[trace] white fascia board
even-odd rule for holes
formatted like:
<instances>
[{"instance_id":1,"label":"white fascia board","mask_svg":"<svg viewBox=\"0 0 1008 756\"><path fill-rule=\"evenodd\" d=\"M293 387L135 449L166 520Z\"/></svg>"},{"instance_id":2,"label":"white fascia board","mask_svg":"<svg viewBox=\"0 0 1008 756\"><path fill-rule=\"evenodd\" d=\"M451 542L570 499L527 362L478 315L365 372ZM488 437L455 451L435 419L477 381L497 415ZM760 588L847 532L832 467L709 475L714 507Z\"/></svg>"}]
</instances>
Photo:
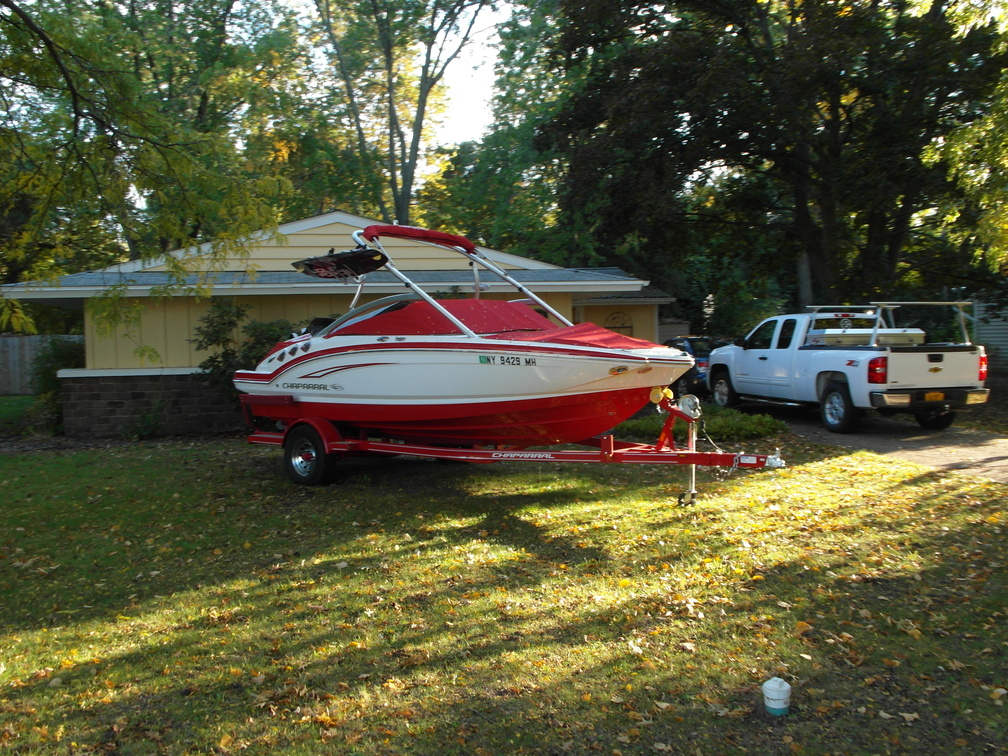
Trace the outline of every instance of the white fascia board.
<instances>
[{"instance_id":1,"label":"white fascia board","mask_svg":"<svg viewBox=\"0 0 1008 756\"><path fill-rule=\"evenodd\" d=\"M213 296L225 294L252 296L264 296L290 294L313 294L352 293L357 289L355 284L321 284L307 283L269 286L262 285L214 287ZM639 292L642 287L639 281L629 281L624 283L606 282L602 290L598 282L562 282L525 284L536 293L568 293L575 294L587 292L597 296L601 293ZM364 293L398 293L407 289L403 284L396 282L370 283L364 287ZM423 290L432 293L455 287L463 291L471 289L471 283L443 283L419 285ZM512 292L517 293L513 287L506 283L489 283L488 292Z\"/></svg>"},{"instance_id":2,"label":"white fascia board","mask_svg":"<svg viewBox=\"0 0 1008 756\"><path fill-rule=\"evenodd\" d=\"M180 375L189 375L203 372L199 367L182 367L174 368L162 367L160 368L133 368L111 369L62 369L57 372L57 377L61 378L96 377L134 377Z\"/></svg>"},{"instance_id":3,"label":"white fascia board","mask_svg":"<svg viewBox=\"0 0 1008 756\"><path fill-rule=\"evenodd\" d=\"M104 290L96 287L65 287L51 286L43 287L18 284L4 286L0 291L0 295L20 300L69 299L85 299ZM148 291L150 287L145 287Z\"/></svg>"},{"instance_id":4,"label":"white fascia board","mask_svg":"<svg viewBox=\"0 0 1008 756\"><path fill-rule=\"evenodd\" d=\"M210 295L270 296L296 294L310 294L354 293L357 284L336 284L329 282L319 283L309 282L302 284L281 284L273 285L251 284L240 285L230 284L213 286ZM589 294L595 297L624 292L640 292L646 281L623 280L596 281L528 282L527 286L537 293L552 293ZM4 290L12 297L25 300L70 299L86 299L104 292L107 287L88 286L64 287L27 287L16 285ZM365 285L365 293L399 293L407 287L398 282L377 283L371 282ZM421 288L429 292L436 292L455 287L464 290L471 289L469 281L456 283L447 282L422 284ZM142 298L150 296L151 286L129 285L124 288L124 296ZM514 292L513 287L506 283L481 281L483 285L488 284L491 292ZM179 292L170 296L193 296L187 292Z\"/></svg>"},{"instance_id":5,"label":"white fascia board","mask_svg":"<svg viewBox=\"0 0 1008 756\"><path fill-rule=\"evenodd\" d=\"M484 247L477 247L478 250L484 254L488 258L499 265L506 266L512 265L517 268L527 270L547 270L561 269L561 266L556 265Z\"/></svg>"},{"instance_id":6,"label":"white fascia board","mask_svg":"<svg viewBox=\"0 0 1008 756\"><path fill-rule=\"evenodd\" d=\"M382 224L380 220L353 215L340 210L324 214L282 224L278 228L279 233L287 235L309 230L337 222L362 229L370 225Z\"/></svg>"}]
</instances>

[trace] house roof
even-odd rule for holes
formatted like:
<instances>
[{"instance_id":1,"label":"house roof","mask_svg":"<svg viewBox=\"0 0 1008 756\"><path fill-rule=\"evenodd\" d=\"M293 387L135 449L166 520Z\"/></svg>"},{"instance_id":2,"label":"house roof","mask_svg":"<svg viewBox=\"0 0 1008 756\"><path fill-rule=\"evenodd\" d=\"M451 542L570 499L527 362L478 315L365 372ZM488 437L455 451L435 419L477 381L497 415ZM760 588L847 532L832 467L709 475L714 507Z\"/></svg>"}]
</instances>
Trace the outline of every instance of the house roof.
<instances>
[{"instance_id":1,"label":"house roof","mask_svg":"<svg viewBox=\"0 0 1008 756\"><path fill-rule=\"evenodd\" d=\"M166 269L166 258L209 254L209 244L190 250L175 250L160 258L122 263L96 271L71 274L50 282L33 282L0 286L3 296L79 309L86 299L114 287L120 287L127 297L144 297L159 293L187 297L198 287L214 296L255 296L331 294L341 289L351 293L356 285L308 277L291 269L276 269L311 253L318 254L317 246L324 238L341 244L351 231L364 228L377 222L338 211L281 225L281 238L292 242L289 247L263 234L262 244L246 263L228 270L190 274L179 286ZM480 246L480 251L502 266L517 280L538 292L565 292L573 295L576 303L610 303L615 296L621 304L659 304L672 301L666 293L648 287L648 283L617 268L565 268ZM400 270L431 294L456 288L470 290L475 279L463 260L456 268L410 269L409 254L400 260ZM387 271L379 270L367 276L366 290L373 294L396 293L402 290L402 283ZM489 290L513 291L489 271L480 271L480 283L489 286ZM256 254L268 257L270 269L257 269ZM414 242L413 247L436 247L422 242ZM344 231L334 234L333 229L341 227Z\"/></svg>"},{"instance_id":2,"label":"house roof","mask_svg":"<svg viewBox=\"0 0 1008 756\"><path fill-rule=\"evenodd\" d=\"M53 284L16 284L2 287L10 296L68 307L80 307L85 299L113 287L122 287L124 296L145 297L173 284L169 273L158 271L125 272L104 270L64 276ZM600 298L593 295L603 291L612 293L607 302L618 294L621 303L668 302L670 298L662 293L656 301L655 289L643 294L641 280L615 268L558 268L543 270L510 270L509 275L538 292L569 292L580 302L602 303ZM309 277L293 271L227 272L187 276L177 295L188 295L197 286L208 288L213 296L266 296L282 294L330 294L340 290L352 292L356 285ZM405 275L430 293L449 291L453 288L471 289L474 280L470 270L405 270ZM404 285L390 273L382 270L367 275L366 291L375 294L398 293ZM479 282L491 291L512 291L511 286L484 271Z\"/></svg>"}]
</instances>

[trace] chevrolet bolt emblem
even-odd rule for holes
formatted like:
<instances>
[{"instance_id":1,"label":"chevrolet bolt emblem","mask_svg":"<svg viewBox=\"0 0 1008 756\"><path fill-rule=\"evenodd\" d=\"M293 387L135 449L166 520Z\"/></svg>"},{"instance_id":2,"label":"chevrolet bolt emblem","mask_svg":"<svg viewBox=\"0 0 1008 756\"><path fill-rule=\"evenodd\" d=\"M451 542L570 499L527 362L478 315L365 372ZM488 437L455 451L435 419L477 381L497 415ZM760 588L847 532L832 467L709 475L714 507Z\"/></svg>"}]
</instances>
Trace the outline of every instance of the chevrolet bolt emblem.
<instances>
[{"instance_id":1,"label":"chevrolet bolt emblem","mask_svg":"<svg viewBox=\"0 0 1008 756\"><path fill-rule=\"evenodd\" d=\"M929 372L934 373L941 372L943 368L939 367L933 367L929 369Z\"/></svg>"}]
</instances>

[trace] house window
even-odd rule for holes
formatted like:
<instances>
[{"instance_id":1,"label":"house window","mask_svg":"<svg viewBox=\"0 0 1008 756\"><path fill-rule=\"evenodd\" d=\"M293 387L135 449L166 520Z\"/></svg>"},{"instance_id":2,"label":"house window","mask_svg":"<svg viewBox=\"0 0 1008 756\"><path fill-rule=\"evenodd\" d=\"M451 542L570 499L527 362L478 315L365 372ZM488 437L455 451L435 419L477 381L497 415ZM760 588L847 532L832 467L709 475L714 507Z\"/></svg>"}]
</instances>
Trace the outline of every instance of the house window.
<instances>
[{"instance_id":1,"label":"house window","mask_svg":"<svg viewBox=\"0 0 1008 756\"><path fill-rule=\"evenodd\" d=\"M627 314L620 312L614 312L609 315L604 323L604 327L612 331L629 336L633 335L632 319Z\"/></svg>"}]
</instances>

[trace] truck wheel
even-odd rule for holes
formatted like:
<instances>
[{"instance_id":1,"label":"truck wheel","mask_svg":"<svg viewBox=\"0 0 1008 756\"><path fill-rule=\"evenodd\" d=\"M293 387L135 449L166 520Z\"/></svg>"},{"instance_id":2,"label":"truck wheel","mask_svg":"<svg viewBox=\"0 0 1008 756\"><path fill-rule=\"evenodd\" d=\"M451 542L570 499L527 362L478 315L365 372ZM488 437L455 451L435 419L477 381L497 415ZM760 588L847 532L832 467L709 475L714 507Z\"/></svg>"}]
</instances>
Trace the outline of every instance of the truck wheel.
<instances>
[{"instance_id":1,"label":"truck wheel","mask_svg":"<svg viewBox=\"0 0 1008 756\"><path fill-rule=\"evenodd\" d=\"M285 440L284 449L285 469L290 480L297 484L313 486L326 484L332 480L338 455L326 453L324 444L318 432L312 426L302 424L292 429Z\"/></svg>"},{"instance_id":2,"label":"truck wheel","mask_svg":"<svg viewBox=\"0 0 1008 756\"><path fill-rule=\"evenodd\" d=\"M733 407L739 404L739 397L732 385L728 371L722 370L715 374L712 380L711 385L712 396L715 404L720 407Z\"/></svg>"},{"instance_id":3,"label":"truck wheel","mask_svg":"<svg viewBox=\"0 0 1008 756\"><path fill-rule=\"evenodd\" d=\"M945 412L932 412L915 414L915 419L921 427L930 430L943 430L951 426L956 418L956 413L951 411Z\"/></svg>"},{"instance_id":4,"label":"truck wheel","mask_svg":"<svg viewBox=\"0 0 1008 756\"><path fill-rule=\"evenodd\" d=\"M821 414L822 422L829 431L837 433L846 433L855 430L859 423L861 412L853 405L847 385L842 383L830 382L826 387L821 399Z\"/></svg>"}]
</instances>

